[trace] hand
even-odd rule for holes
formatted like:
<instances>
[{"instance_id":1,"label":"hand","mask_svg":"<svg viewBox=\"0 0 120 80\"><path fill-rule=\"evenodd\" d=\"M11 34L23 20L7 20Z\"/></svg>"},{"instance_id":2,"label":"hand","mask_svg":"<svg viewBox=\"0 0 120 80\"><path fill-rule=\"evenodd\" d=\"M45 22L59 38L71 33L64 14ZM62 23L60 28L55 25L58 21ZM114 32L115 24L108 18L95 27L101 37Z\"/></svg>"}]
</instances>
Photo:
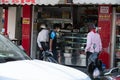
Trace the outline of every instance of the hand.
<instances>
[{"instance_id":1,"label":"hand","mask_svg":"<svg viewBox=\"0 0 120 80\"><path fill-rule=\"evenodd\" d=\"M40 46L40 50L43 50L42 46L41 48Z\"/></svg>"},{"instance_id":2,"label":"hand","mask_svg":"<svg viewBox=\"0 0 120 80\"><path fill-rule=\"evenodd\" d=\"M82 49L80 53L86 55L85 51L83 50Z\"/></svg>"},{"instance_id":3,"label":"hand","mask_svg":"<svg viewBox=\"0 0 120 80\"><path fill-rule=\"evenodd\" d=\"M86 52L84 50L84 55L86 55Z\"/></svg>"},{"instance_id":4,"label":"hand","mask_svg":"<svg viewBox=\"0 0 120 80\"><path fill-rule=\"evenodd\" d=\"M84 53L86 56L87 51L85 49Z\"/></svg>"},{"instance_id":5,"label":"hand","mask_svg":"<svg viewBox=\"0 0 120 80\"><path fill-rule=\"evenodd\" d=\"M53 52L51 51L53 50L49 49L50 52Z\"/></svg>"}]
</instances>

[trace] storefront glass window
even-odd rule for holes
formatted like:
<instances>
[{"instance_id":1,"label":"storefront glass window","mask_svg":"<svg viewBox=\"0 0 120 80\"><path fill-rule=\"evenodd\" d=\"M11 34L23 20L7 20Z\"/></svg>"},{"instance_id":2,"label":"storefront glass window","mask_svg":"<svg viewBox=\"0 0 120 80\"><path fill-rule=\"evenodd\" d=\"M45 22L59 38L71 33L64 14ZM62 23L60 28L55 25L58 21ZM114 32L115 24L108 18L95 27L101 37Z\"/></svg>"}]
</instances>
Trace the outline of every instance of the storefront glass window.
<instances>
[{"instance_id":1,"label":"storefront glass window","mask_svg":"<svg viewBox=\"0 0 120 80\"><path fill-rule=\"evenodd\" d=\"M120 65L120 6L116 7L116 37L115 41L116 39L115 44L116 44L115 47L115 66L116 66Z\"/></svg>"},{"instance_id":2,"label":"storefront glass window","mask_svg":"<svg viewBox=\"0 0 120 80\"><path fill-rule=\"evenodd\" d=\"M84 50L86 43L86 38L88 31L88 29L87 24L92 23L96 24L97 27L97 22L98 18L97 14L98 10L97 7L77 7L77 9L75 8L76 13L72 12L73 10L73 8L71 6L67 7L61 7L63 6L57 7L41 7L37 6L35 9L34 25L33 36L35 40L39 31L38 32L39 24L42 22L46 22L50 29L52 29L52 26L55 24L59 24L61 26L61 30L58 34L58 53L59 55L58 60L60 64L70 65L79 66L86 66L86 55L84 54ZM36 50L33 50L37 52L36 57L37 58L38 58L39 50L37 48L37 44L33 44L33 46L36 46ZM73 20L74 20L78 21L75 23L78 25L74 26L73 24ZM75 16L77 17L72 17ZM75 18L77 19L72 19Z\"/></svg>"}]
</instances>

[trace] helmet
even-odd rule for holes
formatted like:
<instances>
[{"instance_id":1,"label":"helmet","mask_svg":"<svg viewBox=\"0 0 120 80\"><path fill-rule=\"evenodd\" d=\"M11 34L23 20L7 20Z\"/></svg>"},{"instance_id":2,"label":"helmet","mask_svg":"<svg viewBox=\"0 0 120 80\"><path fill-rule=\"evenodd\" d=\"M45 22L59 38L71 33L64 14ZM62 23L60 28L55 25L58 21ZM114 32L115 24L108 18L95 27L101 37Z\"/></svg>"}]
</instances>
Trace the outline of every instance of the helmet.
<instances>
[{"instance_id":1,"label":"helmet","mask_svg":"<svg viewBox=\"0 0 120 80\"><path fill-rule=\"evenodd\" d=\"M45 24L41 24L40 27L41 28L46 28L46 25Z\"/></svg>"}]
</instances>

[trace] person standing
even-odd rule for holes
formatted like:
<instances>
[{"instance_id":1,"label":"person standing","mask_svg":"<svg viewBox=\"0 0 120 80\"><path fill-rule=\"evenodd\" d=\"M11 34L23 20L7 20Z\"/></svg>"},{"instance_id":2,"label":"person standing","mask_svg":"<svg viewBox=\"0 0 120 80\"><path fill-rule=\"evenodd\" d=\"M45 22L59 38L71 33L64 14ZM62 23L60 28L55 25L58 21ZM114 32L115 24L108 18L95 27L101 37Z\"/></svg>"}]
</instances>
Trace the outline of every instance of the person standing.
<instances>
[{"instance_id":1,"label":"person standing","mask_svg":"<svg viewBox=\"0 0 120 80\"><path fill-rule=\"evenodd\" d=\"M89 26L88 26L90 31L87 35L87 41L85 49L86 57L86 66L90 65L89 64L89 60L88 60L91 54L98 55L102 50L102 46L101 39L99 34L96 30L96 28L94 24L89 24Z\"/></svg>"},{"instance_id":2,"label":"person standing","mask_svg":"<svg viewBox=\"0 0 120 80\"><path fill-rule=\"evenodd\" d=\"M59 32L60 28L60 26L56 24L53 26L53 30L50 31L49 38L50 38L49 43L49 52L50 50L53 54L54 59L57 61L58 61L58 54L56 49L57 45L57 34L55 33Z\"/></svg>"},{"instance_id":3,"label":"person standing","mask_svg":"<svg viewBox=\"0 0 120 80\"><path fill-rule=\"evenodd\" d=\"M45 24L41 24L40 27L41 29L39 33L38 34L37 39L37 43L40 51L39 55L39 59L42 60L43 58L42 51L48 50L49 48L49 30L47 29Z\"/></svg>"}]
</instances>

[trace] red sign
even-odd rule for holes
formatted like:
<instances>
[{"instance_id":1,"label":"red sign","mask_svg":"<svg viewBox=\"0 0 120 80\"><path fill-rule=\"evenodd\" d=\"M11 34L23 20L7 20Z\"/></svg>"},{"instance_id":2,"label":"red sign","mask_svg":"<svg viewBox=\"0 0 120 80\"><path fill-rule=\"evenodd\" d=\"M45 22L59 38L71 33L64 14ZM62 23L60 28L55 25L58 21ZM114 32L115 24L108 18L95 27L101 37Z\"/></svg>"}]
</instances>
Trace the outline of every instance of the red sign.
<instances>
[{"instance_id":1,"label":"red sign","mask_svg":"<svg viewBox=\"0 0 120 80\"><path fill-rule=\"evenodd\" d=\"M30 24L32 16L31 15L31 7L27 5L26 5L24 6L23 7L23 17L22 30L22 45L25 50L29 56L30 54L30 49L31 43L30 45L31 41L31 22Z\"/></svg>"},{"instance_id":2,"label":"red sign","mask_svg":"<svg viewBox=\"0 0 120 80\"><path fill-rule=\"evenodd\" d=\"M100 14L99 16L99 20L102 21L109 21L110 19L110 14Z\"/></svg>"},{"instance_id":3,"label":"red sign","mask_svg":"<svg viewBox=\"0 0 120 80\"><path fill-rule=\"evenodd\" d=\"M23 4L24 3L35 3L35 0L1 0L1 3L5 4L8 3L13 3L11 4L19 3Z\"/></svg>"},{"instance_id":4,"label":"red sign","mask_svg":"<svg viewBox=\"0 0 120 80\"><path fill-rule=\"evenodd\" d=\"M30 18L23 18L23 19L22 23L25 24L30 24Z\"/></svg>"},{"instance_id":5,"label":"red sign","mask_svg":"<svg viewBox=\"0 0 120 80\"><path fill-rule=\"evenodd\" d=\"M112 13L111 8L112 10L111 6L100 6L99 9L99 13L98 17L99 15L98 22L98 26L101 28L100 33L102 40L103 49L104 48L108 48L110 43L110 39L111 27L111 17L112 19L111 11ZM102 10L101 11L101 9L102 9Z\"/></svg>"},{"instance_id":6,"label":"red sign","mask_svg":"<svg viewBox=\"0 0 120 80\"><path fill-rule=\"evenodd\" d=\"M101 51L100 58L106 66L108 69L110 65L109 60L110 62L110 56L108 50L110 46L110 42L111 32L111 27L112 13L112 7L107 5L105 6L99 6L99 10L98 17L99 15L98 21L98 25L100 28L100 34L102 42L102 46L104 50L102 53Z\"/></svg>"}]
</instances>

